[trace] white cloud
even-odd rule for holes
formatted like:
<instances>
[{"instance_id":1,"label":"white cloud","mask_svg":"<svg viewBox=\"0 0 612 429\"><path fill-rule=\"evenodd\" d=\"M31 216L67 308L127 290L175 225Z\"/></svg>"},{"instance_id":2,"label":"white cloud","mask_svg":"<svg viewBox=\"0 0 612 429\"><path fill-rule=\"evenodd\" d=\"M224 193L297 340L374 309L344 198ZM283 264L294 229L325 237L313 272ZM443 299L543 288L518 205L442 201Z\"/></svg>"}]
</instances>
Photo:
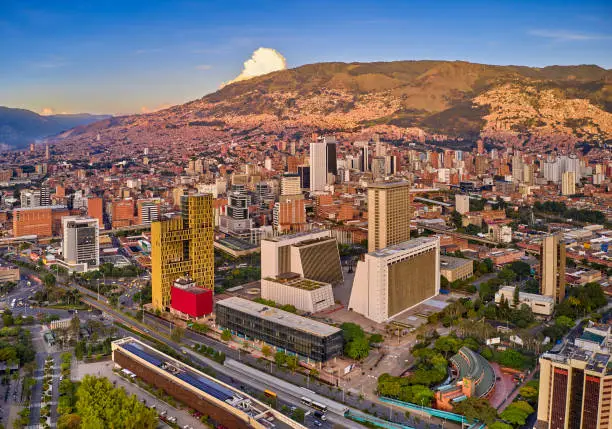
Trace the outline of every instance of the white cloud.
<instances>
[{"instance_id":1,"label":"white cloud","mask_svg":"<svg viewBox=\"0 0 612 429\"><path fill-rule=\"evenodd\" d=\"M558 41L579 41L600 40L611 39L612 36L608 35L594 34L575 32L563 30L556 30L536 29L529 32L531 35L555 40Z\"/></svg>"},{"instance_id":2,"label":"white cloud","mask_svg":"<svg viewBox=\"0 0 612 429\"><path fill-rule=\"evenodd\" d=\"M287 67L286 60L284 56L274 49L261 47L254 51L250 59L244 62L243 70L236 78L224 84L223 86L273 72L286 69Z\"/></svg>"},{"instance_id":3,"label":"white cloud","mask_svg":"<svg viewBox=\"0 0 612 429\"><path fill-rule=\"evenodd\" d=\"M201 70L204 71L212 69L212 65L206 64L200 64L202 65L198 65L195 67L197 70Z\"/></svg>"},{"instance_id":4,"label":"white cloud","mask_svg":"<svg viewBox=\"0 0 612 429\"><path fill-rule=\"evenodd\" d=\"M49 107L45 107L41 110L40 115L45 116L47 116L55 114L55 110Z\"/></svg>"}]
</instances>

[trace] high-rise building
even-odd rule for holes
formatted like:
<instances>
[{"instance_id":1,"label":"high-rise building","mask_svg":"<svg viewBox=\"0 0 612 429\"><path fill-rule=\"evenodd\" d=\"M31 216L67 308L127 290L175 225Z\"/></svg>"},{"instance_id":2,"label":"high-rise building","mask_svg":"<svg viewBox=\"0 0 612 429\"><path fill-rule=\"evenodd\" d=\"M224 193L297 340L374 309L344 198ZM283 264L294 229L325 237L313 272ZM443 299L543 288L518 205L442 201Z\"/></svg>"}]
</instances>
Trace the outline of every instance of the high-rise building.
<instances>
[{"instance_id":1,"label":"high-rise building","mask_svg":"<svg viewBox=\"0 0 612 429\"><path fill-rule=\"evenodd\" d=\"M211 194L183 196L181 203L181 215L165 221L151 223L152 301L155 309L165 309L170 305L171 289L174 281L180 277L187 275L196 282L197 287L214 290L213 212L212 205L213 200Z\"/></svg>"},{"instance_id":2,"label":"high-rise building","mask_svg":"<svg viewBox=\"0 0 612 429\"><path fill-rule=\"evenodd\" d=\"M22 191L20 195L20 202L22 208L29 208L45 206L50 206L51 202L49 188L45 186L40 187L42 188L36 190L32 190Z\"/></svg>"},{"instance_id":3,"label":"high-rise building","mask_svg":"<svg viewBox=\"0 0 612 429\"><path fill-rule=\"evenodd\" d=\"M576 173L573 171L565 171L562 176L562 195L572 195L576 194Z\"/></svg>"},{"instance_id":4,"label":"high-rise building","mask_svg":"<svg viewBox=\"0 0 612 429\"><path fill-rule=\"evenodd\" d=\"M233 184L231 192L228 193L228 204L226 207L226 215L220 217L220 229L224 232L233 232L238 233L252 228L252 221L249 217L249 207L251 199L246 190L246 186L241 184Z\"/></svg>"},{"instance_id":5,"label":"high-rise building","mask_svg":"<svg viewBox=\"0 0 612 429\"><path fill-rule=\"evenodd\" d=\"M99 265L99 230L98 219L87 217L72 216L62 217L63 236L62 247L62 255L64 263L72 270L79 271L86 271Z\"/></svg>"},{"instance_id":6,"label":"high-rise building","mask_svg":"<svg viewBox=\"0 0 612 429\"><path fill-rule=\"evenodd\" d=\"M378 323L382 323L403 312L438 294L440 287L440 244L438 238L421 237L365 254L364 261L358 262L352 290L349 302L349 309L363 315L367 318Z\"/></svg>"},{"instance_id":7,"label":"high-rise building","mask_svg":"<svg viewBox=\"0 0 612 429\"><path fill-rule=\"evenodd\" d=\"M557 352L544 353L539 360L539 391L536 428L541 429L608 429L612 427L612 420L610 414L612 403L612 357L607 346L610 341L610 328L606 325L589 324L584 330L583 335L572 342L565 342Z\"/></svg>"},{"instance_id":8,"label":"high-rise building","mask_svg":"<svg viewBox=\"0 0 612 429\"><path fill-rule=\"evenodd\" d=\"M376 183L368 185L368 251L372 252L376 250L385 248L391 245L401 243L410 239L410 189L409 182L403 181L397 182Z\"/></svg>"},{"instance_id":9,"label":"high-rise building","mask_svg":"<svg viewBox=\"0 0 612 429\"><path fill-rule=\"evenodd\" d=\"M455 197L455 210L462 215L470 211L469 197L468 195L460 194L456 194Z\"/></svg>"},{"instance_id":10,"label":"high-rise building","mask_svg":"<svg viewBox=\"0 0 612 429\"><path fill-rule=\"evenodd\" d=\"M560 235L549 235L543 239L540 250L540 279L541 283L540 290L542 295L553 297L556 303L560 303L565 298L565 275L566 253L565 245L561 240Z\"/></svg>"},{"instance_id":11,"label":"high-rise building","mask_svg":"<svg viewBox=\"0 0 612 429\"><path fill-rule=\"evenodd\" d=\"M283 232L293 230L300 230L306 223L306 215L305 200L300 195L300 198L285 198L281 195L281 200L275 203L273 211L273 224L276 230Z\"/></svg>"},{"instance_id":12,"label":"high-rise building","mask_svg":"<svg viewBox=\"0 0 612 429\"><path fill-rule=\"evenodd\" d=\"M104 229L103 212L103 199L99 197L88 197L87 200L87 212L88 216L94 218L98 219L99 227L100 229Z\"/></svg>"},{"instance_id":13,"label":"high-rise building","mask_svg":"<svg viewBox=\"0 0 612 429\"><path fill-rule=\"evenodd\" d=\"M324 137L323 140L326 145L326 157L327 173L331 174L334 176L338 175L337 168L337 143L335 137Z\"/></svg>"},{"instance_id":14,"label":"high-rise building","mask_svg":"<svg viewBox=\"0 0 612 429\"><path fill-rule=\"evenodd\" d=\"M303 166L303 165L297 167L298 171L298 175L300 178L300 185L302 190L306 191L310 189L310 166Z\"/></svg>"},{"instance_id":15,"label":"high-rise building","mask_svg":"<svg viewBox=\"0 0 612 429\"><path fill-rule=\"evenodd\" d=\"M310 143L310 190L314 192L317 191L323 191L327 183L327 144L321 141L315 141Z\"/></svg>"},{"instance_id":16,"label":"high-rise building","mask_svg":"<svg viewBox=\"0 0 612 429\"><path fill-rule=\"evenodd\" d=\"M301 188L300 179L299 175L290 175L286 174L281 177L281 181L280 185L281 189L280 196L301 195Z\"/></svg>"},{"instance_id":17,"label":"high-rise building","mask_svg":"<svg viewBox=\"0 0 612 429\"><path fill-rule=\"evenodd\" d=\"M28 235L35 235L39 237L51 237L53 234L53 228L52 207L34 207L30 208L22 208L13 210L13 237L20 237Z\"/></svg>"},{"instance_id":18,"label":"high-rise building","mask_svg":"<svg viewBox=\"0 0 612 429\"><path fill-rule=\"evenodd\" d=\"M142 225L149 225L153 222L160 220L160 209L159 204L152 201L137 201L137 224Z\"/></svg>"},{"instance_id":19,"label":"high-rise building","mask_svg":"<svg viewBox=\"0 0 612 429\"><path fill-rule=\"evenodd\" d=\"M359 168L361 172L366 172L370 170L370 162L369 149L366 142L366 144L362 147L360 149L359 164Z\"/></svg>"},{"instance_id":20,"label":"high-rise building","mask_svg":"<svg viewBox=\"0 0 612 429\"><path fill-rule=\"evenodd\" d=\"M134 201L130 198L128 199L124 199L113 202L111 206L111 218L112 228L116 228L125 227L133 225L134 221Z\"/></svg>"}]
</instances>

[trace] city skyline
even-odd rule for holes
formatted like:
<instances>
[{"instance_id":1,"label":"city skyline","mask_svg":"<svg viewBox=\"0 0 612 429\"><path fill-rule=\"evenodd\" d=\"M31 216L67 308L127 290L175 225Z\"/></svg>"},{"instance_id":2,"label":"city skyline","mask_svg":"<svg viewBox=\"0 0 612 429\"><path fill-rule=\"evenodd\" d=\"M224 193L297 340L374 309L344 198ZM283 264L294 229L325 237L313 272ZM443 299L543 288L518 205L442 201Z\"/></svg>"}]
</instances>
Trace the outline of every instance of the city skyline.
<instances>
[{"instance_id":1,"label":"city skyline","mask_svg":"<svg viewBox=\"0 0 612 429\"><path fill-rule=\"evenodd\" d=\"M419 2L384 2L373 5L366 2L326 4L269 2L256 7L250 4L228 6L211 3L149 3L131 2L127 5L110 2L103 5L77 5L70 1L6 6L0 25L0 35L6 42L0 52L8 66L0 72L0 100L8 106L25 108L41 113L144 113L199 98L240 75L243 65L259 47L275 49L284 57L289 68L316 62L358 62L431 59L469 61L479 63L536 66L578 64L596 64L607 69L612 66L609 44L612 34L605 26L612 9L606 2L593 1L560 5L548 1L534 5L527 2L491 6L482 2L458 5L448 2L434 6ZM321 20L321 9L330 19Z\"/></svg>"}]
</instances>

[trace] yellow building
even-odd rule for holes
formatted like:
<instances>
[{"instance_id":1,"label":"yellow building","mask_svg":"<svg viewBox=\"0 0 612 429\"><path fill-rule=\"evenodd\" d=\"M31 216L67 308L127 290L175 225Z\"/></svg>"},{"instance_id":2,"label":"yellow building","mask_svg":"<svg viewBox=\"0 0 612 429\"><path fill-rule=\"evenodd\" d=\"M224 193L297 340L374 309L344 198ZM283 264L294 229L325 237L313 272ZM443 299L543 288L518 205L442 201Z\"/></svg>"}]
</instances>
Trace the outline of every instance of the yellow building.
<instances>
[{"instance_id":1,"label":"yellow building","mask_svg":"<svg viewBox=\"0 0 612 429\"><path fill-rule=\"evenodd\" d=\"M560 303L565 298L565 274L566 254L565 243L562 242L559 235L551 235L545 237L542 242L540 254L540 270L541 294L552 297L556 303Z\"/></svg>"},{"instance_id":2,"label":"yellow building","mask_svg":"<svg viewBox=\"0 0 612 429\"><path fill-rule=\"evenodd\" d=\"M182 196L181 201L182 215L165 221L151 223L151 234L152 292L153 307L161 310L169 307L171 287L176 279L187 274L196 282L197 286L209 289L214 289L214 263L212 194Z\"/></svg>"},{"instance_id":3,"label":"yellow building","mask_svg":"<svg viewBox=\"0 0 612 429\"><path fill-rule=\"evenodd\" d=\"M568 171L563 173L562 178L562 195L572 195L576 194L576 173L573 171Z\"/></svg>"},{"instance_id":4,"label":"yellow building","mask_svg":"<svg viewBox=\"0 0 612 429\"><path fill-rule=\"evenodd\" d=\"M410 188L409 183L405 181L399 182L373 183L368 186L368 252L372 252L381 249L410 240Z\"/></svg>"},{"instance_id":5,"label":"yellow building","mask_svg":"<svg viewBox=\"0 0 612 429\"><path fill-rule=\"evenodd\" d=\"M473 275L473 260L442 255L440 257L440 274L446 278L450 282L467 279Z\"/></svg>"}]
</instances>

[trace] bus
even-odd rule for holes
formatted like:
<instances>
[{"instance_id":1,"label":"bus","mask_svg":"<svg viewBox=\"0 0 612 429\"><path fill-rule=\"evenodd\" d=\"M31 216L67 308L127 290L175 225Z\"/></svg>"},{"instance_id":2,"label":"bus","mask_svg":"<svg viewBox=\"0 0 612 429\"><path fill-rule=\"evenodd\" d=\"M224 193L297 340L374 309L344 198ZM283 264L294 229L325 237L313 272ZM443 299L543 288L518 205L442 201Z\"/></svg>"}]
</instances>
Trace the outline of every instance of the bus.
<instances>
[{"instance_id":1,"label":"bus","mask_svg":"<svg viewBox=\"0 0 612 429\"><path fill-rule=\"evenodd\" d=\"M313 401L312 402L311 407L324 413L327 412L327 406L323 404Z\"/></svg>"},{"instance_id":2,"label":"bus","mask_svg":"<svg viewBox=\"0 0 612 429\"><path fill-rule=\"evenodd\" d=\"M310 399L306 397L301 397L301 403L308 406L311 406L313 401Z\"/></svg>"},{"instance_id":3,"label":"bus","mask_svg":"<svg viewBox=\"0 0 612 429\"><path fill-rule=\"evenodd\" d=\"M266 397L267 397L275 399L277 398L277 394L274 392L270 390L267 389L263 392Z\"/></svg>"}]
</instances>

